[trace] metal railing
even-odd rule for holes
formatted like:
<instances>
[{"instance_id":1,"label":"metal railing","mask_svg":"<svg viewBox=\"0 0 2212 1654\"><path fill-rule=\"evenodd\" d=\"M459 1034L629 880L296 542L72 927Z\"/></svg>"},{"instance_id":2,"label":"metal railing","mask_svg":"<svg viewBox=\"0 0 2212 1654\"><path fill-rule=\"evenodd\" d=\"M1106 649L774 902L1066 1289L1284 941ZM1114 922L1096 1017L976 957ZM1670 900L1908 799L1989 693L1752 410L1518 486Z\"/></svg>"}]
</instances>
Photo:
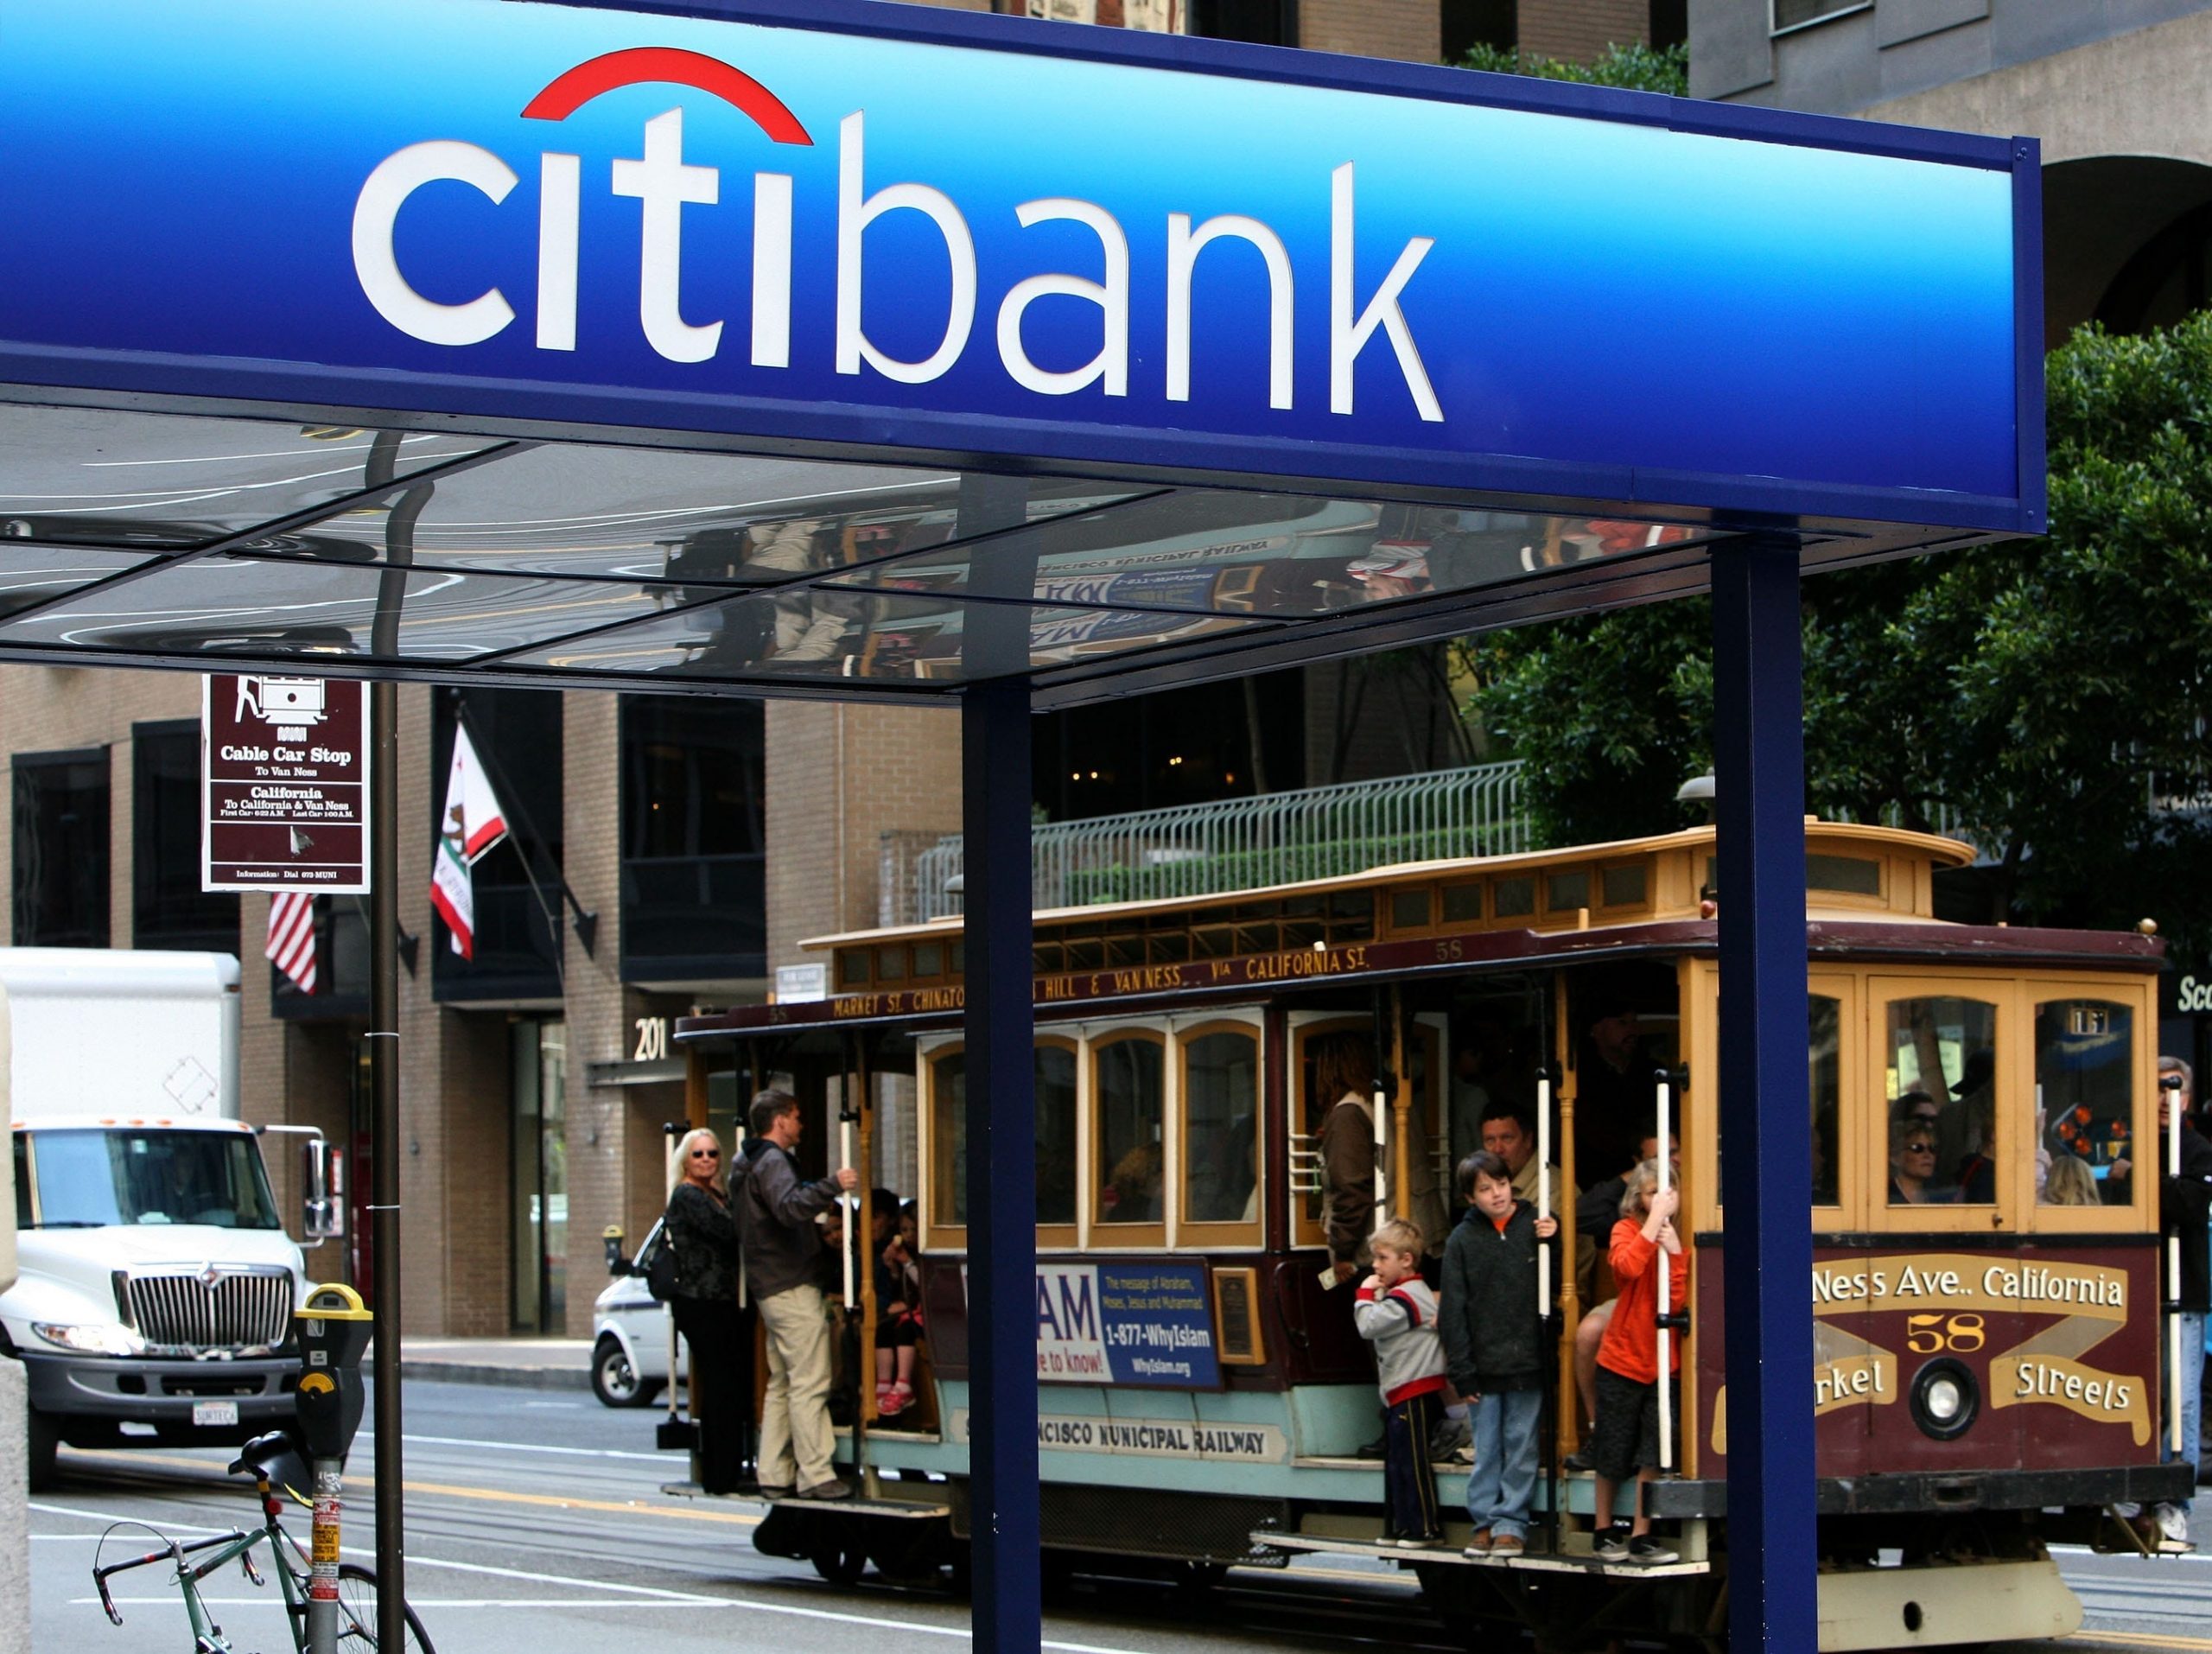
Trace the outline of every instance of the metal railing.
<instances>
[{"instance_id":1,"label":"metal railing","mask_svg":"<svg viewBox=\"0 0 2212 1654\"><path fill-rule=\"evenodd\" d=\"M1522 765L1516 761L1040 825L1032 835L1033 903L1039 910L1101 902L1211 894L1349 874L1401 862L1519 852L1532 847L1521 795ZM884 879L881 920L885 924L916 923L959 913L963 841L955 834L912 853L912 876ZM886 859L904 859L912 839L887 834Z\"/></svg>"}]
</instances>

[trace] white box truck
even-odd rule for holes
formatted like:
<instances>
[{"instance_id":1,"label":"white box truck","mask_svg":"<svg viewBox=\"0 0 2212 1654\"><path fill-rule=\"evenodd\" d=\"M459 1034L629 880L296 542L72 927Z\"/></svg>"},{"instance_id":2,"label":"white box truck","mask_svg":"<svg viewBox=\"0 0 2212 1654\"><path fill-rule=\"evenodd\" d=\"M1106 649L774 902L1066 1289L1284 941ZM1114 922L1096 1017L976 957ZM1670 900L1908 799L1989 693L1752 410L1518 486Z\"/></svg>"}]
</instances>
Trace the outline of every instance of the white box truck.
<instances>
[{"instance_id":1,"label":"white box truck","mask_svg":"<svg viewBox=\"0 0 2212 1654\"><path fill-rule=\"evenodd\" d=\"M290 1419L296 1361L285 1352L303 1285L302 1256L276 1211L257 1132L239 1117L239 963L228 954L18 948L0 950L0 979L9 1009L18 1279L0 1298L0 1352L22 1361L29 1384L30 1474L35 1489L52 1480L57 1443L85 1447L162 1444L232 1445ZM320 1137L311 1134L305 1234L317 1239L335 1232L341 1217Z\"/></svg>"}]
</instances>

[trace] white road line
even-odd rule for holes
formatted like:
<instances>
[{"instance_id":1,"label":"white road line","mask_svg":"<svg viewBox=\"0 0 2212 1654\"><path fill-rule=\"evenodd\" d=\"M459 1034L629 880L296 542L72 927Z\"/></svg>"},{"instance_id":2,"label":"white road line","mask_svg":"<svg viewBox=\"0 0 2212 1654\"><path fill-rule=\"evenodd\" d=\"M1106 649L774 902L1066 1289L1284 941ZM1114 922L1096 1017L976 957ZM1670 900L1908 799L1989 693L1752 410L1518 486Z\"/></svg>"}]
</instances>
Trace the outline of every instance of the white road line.
<instances>
[{"instance_id":1,"label":"white road line","mask_svg":"<svg viewBox=\"0 0 2212 1654\"><path fill-rule=\"evenodd\" d=\"M36 1512L101 1523L105 1524L143 1523L143 1518L119 1515L116 1512L83 1510L37 1501L28 1501L27 1508ZM188 1535L207 1535L232 1531L234 1526L213 1527L183 1522L145 1524L164 1532Z\"/></svg>"},{"instance_id":2,"label":"white road line","mask_svg":"<svg viewBox=\"0 0 2212 1654\"><path fill-rule=\"evenodd\" d=\"M601 1580L592 1580L437 1558L410 1551L407 1560L410 1568L432 1568L547 1585L571 1587L588 1593L622 1593L625 1606L639 1606L639 1600L689 1606L715 1606L794 1618L973 1641L969 1626L931 1625L913 1620L778 1603L745 1597L724 1597ZM1047 1639L1040 1645L1060 1654L1146 1654L1143 1651ZM103 1522L118 1520L112 1515L32 1501L29 1508L44 1513ZM171 1524L177 1533L230 1531ZM374 1547L346 1546L345 1554L372 1557ZM173 1600L165 1595L148 1601Z\"/></svg>"},{"instance_id":3,"label":"white road line","mask_svg":"<svg viewBox=\"0 0 2212 1654\"><path fill-rule=\"evenodd\" d=\"M722 1604L724 1599L703 1596L686 1600L641 1603L624 1599L598 1600L569 1598L423 1598L410 1594L407 1605L417 1613L457 1609L549 1608L553 1609L601 1608L631 1611L642 1607L690 1608ZM241 1608L281 1603L281 1599L267 1595L219 1597L201 1594L199 1600L205 1607ZM112 1597L118 1606L171 1605L178 1600L176 1592L155 1595ZM98 1597L69 1598L68 1606L99 1606Z\"/></svg>"},{"instance_id":4,"label":"white road line","mask_svg":"<svg viewBox=\"0 0 2212 1654\"><path fill-rule=\"evenodd\" d=\"M675 1455L662 1454L608 1449L597 1449L403 1434L403 1444L448 1446L513 1452L669 1463ZM373 1433L365 1428L358 1434L357 1441L370 1444Z\"/></svg>"}]
</instances>

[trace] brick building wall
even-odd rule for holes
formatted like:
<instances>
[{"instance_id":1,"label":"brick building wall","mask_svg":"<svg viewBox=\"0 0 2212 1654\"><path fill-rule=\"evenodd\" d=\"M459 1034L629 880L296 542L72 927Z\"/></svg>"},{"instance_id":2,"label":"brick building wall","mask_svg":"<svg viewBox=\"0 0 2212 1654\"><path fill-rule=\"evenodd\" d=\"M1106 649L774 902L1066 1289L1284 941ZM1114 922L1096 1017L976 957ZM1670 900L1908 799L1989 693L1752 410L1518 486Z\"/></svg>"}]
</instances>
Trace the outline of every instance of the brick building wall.
<instances>
[{"instance_id":1,"label":"brick building wall","mask_svg":"<svg viewBox=\"0 0 2212 1654\"><path fill-rule=\"evenodd\" d=\"M1429 63L1438 63L1442 50L1438 0L1300 0L1298 15L1299 44L1308 49Z\"/></svg>"},{"instance_id":2,"label":"brick building wall","mask_svg":"<svg viewBox=\"0 0 2212 1654\"><path fill-rule=\"evenodd\" d=\"M1610 46L1649 42L1649 0L1522 0L1518 9L1518 43L1523 53L1579 62L1594 61Z\"/></svg>"},{"instance_id":3,"label":"brick building wall","mask_svg":"<svg viewBox=\"0 0 2212 1654\"><path fill-rule=\"evenodd\" d=\"M798 948L801 938L877 923L880 837L887 830L948 833L960 830L960 739L957 711L823 705L794 702L770 703L766 719L768 964L771 969L818 957Z\"/></svg>"}]
</instances>

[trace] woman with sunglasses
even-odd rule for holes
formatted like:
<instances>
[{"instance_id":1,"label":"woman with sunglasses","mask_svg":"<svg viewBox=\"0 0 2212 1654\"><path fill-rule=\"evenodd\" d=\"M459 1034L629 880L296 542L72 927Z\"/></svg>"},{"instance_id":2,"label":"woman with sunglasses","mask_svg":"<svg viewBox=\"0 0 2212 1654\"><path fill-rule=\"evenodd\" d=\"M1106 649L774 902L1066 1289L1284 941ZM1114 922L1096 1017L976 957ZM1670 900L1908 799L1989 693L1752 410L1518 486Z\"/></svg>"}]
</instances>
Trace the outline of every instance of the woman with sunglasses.
<instances>
[{"instance_id":1,"label":"woman with sunglasses","mask_svg":"<svg viewBox=\"0 0 2212 1654\"><path fill-rule=\"evenodd\" d=\"M677 1287L668 1303L676 1326L690 1349L690 1410L700 1433L698 1460L704 1492L731 1492L745 1479L751 1423L751 1316L738 1302L739 1237L725 1189L721 1145L713 1130L699 1129L689 1132L678 1144L678 1179L666 1210L664 1234L677 1259Z\"/></svg>"},{"instance_id":2,"label":"woman with sunglasses","mask_svg":"<svg viewBox=\"0 0 2212 1654\"><path fill-rule=\"evenodd\" d=\"M1934 1127L1925 1120L1910 1116L1892 1122L1890 1136L1891 1178L1889 1200L1891 1205L1932 1203L1938 1198L1930 1189L1936 1165L1936 1148Z\"/></svg>"}]
</instances>

